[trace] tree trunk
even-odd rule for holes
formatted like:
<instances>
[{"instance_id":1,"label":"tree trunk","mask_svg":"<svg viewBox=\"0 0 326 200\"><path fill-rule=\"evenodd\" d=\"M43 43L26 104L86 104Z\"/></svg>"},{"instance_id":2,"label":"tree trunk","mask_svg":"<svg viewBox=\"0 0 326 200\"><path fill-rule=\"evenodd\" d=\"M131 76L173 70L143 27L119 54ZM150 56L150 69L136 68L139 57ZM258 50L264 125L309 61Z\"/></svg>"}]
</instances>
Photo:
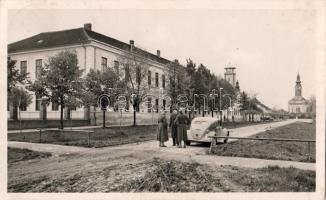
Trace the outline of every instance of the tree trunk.
<instances>
[{"instance_id":1,"label":"tree trunk","mask_svg":"<svg viewBox=\"0 0 326 200\"><path fill-rule=\"evenodd\" d=\"M103 128L107 127L106 126L105 122L106 124L106 117L105 119L106 115L105 117L106 111L107 110L103 110Z\"/></svg>"},{"instance_id":2,"label":"tree trunk","mask_svg":"<svg viewBox=\"0 0 326 200\"><path fill-rule=\"evenodd\" d=\"M134 118L133 121L133 126L136 126L136 110L134 105L134 109L133 113L134 111L133 118Z\"/></svg>"},{"instance_id":3,"label":"tree trunk","mask_svg":"<svg viewBox=\"0 0 326 200\"><path fill-rule=\"evenodd\" d=\"M43 99L42 98L40 105L40 119L43 120L47 120L47 106Z\"/></svg>"},{"instance_id":4,"label":"tree trunk","mask_svg":"<svg viewBox=\"0 0 326 200\"><path fill-rule=\"evenodd\" d=\"M64 105L62 102L60 105L60 129L63 129L64 127L63 123L63 119Z\"/></svg>"},{"instance_id":5,"label":"tree trunk","mask_svg":"<svg viewBox=\"0 0 326 200\"><path fill-rule=\"evenodd\" d=\"M18 107L19 106L13 105L12 110L13 108L13 112L12 119L14 120L18 120Z\"/></svg>"},{"instance_id":6,"label":"tree trunk","mask_svg":"<svg viewBox=\"0 0 326 200\"><path fill-rule=\"evenodd\" d=\"M84 119L86 120L90 120L90 106L84 106Z\"/></svg>"},{"instance_id":7,"label":"tree trunk","mask_svg":"<svg viewBox=\"0 0 326 200\"><path fill-rule=\"evenodd\" d=\"M96 106L94 106L94 119L95 125L97 125L96 118Z\"/></svg>"}]
</instances>

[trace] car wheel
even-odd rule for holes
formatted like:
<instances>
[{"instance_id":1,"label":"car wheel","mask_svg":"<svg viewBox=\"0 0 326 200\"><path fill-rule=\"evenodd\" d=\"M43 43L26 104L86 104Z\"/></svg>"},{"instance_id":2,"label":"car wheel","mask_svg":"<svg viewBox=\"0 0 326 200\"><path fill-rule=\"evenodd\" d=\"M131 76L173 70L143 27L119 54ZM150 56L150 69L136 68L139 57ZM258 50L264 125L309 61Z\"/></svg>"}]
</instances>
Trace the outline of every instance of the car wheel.
<instances>
[{"instance_id":1,"label":"car wheel","mask_svg":"<svg viewBox=\"0 0 326 200\"><path fill-rule=\"evenodd\" d=\"M186 143L186 144L188 147L191 143L191 141L187 140Z\"/></svg>"}]
</instances>

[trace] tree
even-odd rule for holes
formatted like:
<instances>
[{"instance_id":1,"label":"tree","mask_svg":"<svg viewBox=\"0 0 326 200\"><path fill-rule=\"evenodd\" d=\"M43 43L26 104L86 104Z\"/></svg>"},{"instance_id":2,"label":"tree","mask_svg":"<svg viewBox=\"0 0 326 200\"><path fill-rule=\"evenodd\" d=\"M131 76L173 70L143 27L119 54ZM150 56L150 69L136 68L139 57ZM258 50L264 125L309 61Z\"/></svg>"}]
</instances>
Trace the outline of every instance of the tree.
<instances>
[{"instance_id":1,"label":"tree","mask_svg":"<svg viewBox=\"0 0 326 200\"><path fill-rule=\"evenodd\" d=\"M19 106L19 102L16 100L18 100L23 104L28 105L32 102L29 102L27 97L29 93L24 93L24 91L22 88L18 88L16 84L21 84L21 85L25 84L28 79L28 73L24 72L20 72L16 67L16 61L11 59L10 57L7 57L7 96L8 104L12 105L13 111L13 119L16 120L18 119L18 115L17 111L18 111L17 107Z\"/></svg>"},{"instance_id":2,"label":"tree","mask_svg":"<svg viewBox=\"0 0 326 200\"><path fill-rule=\"evenodd\" d=\"M248 110L249 108L249 99L247 94L244 90L241 94L240 98L241 108L240 110Z\"/></svg>"},{"instance_id":3,"label":"tree","mask_svg":"<svg viewBox=\"0 0 326 200\"><path fill-rule=\"evenodd\" d=\"M316 97L315 95L311 95L308 102L309 106L309 111L311 112L311 116L314 121L316 120Z\"/></svg>"},{"instance_id":4,"label":"tree","mask_svg":"<svg viewBox=\"0 0 326 200\"><path fill-rule=\"evenodd\" d=\"M119 92L117 89L121 84L119 79L119 75L111 68L107 67L104 71L94 70L96 69L91 69L82 82L83 83L83 90L81 98L84 106L87 107L93 106L94 108L94 118L96 124L96 109L98 105L98 101L100 96L103 94L108 94L112 96L113 97L119 94ZM111 98L112 99L110 99L113 105L115 98ZM105 124L104 120L102 124Z\"/></svg>"},{"instance_id":5,"label":"tree","mask_svg":"<svg viewBox=\"0 0 326 200\"><path fill-rule=\"evenodd\" d=\"M30 82L29 90L35 92L36 96L46 97L48 101L55 102L60 105L60 128L63 129L63 111L64 107L70 105L72 101L72 99L76 99L80 94L81 88L75 83L79 81L83 71L79 68L77 56L75 51L63 51L52 57L49 57L47 61L44 65L44 67L41 67L38 73L38 77L34 82Z\"/></svg>"},{"instance_id":6,"label":"tree","mask_svg":"<svg viewBox=\"0 0 326 200\"><path fill-rule=\"evenodd\" d=\"M23 107L26 107L32 103L32 97L26 90L21 87L13 87L12 89L11 87L10 93L8 96L8 100L11 104L13 107L13 118L14 120L18 120L18 108L19 106L21 111Z\"/></svg>"},{"instance_id":7,"label":"tree","mask_svg":"<svg viewBox=\"0 0 326 200\"><path fill-rule=\"evenodd\" d=\"M17 83L24 84L25 84L28 78L28 73L20 73L18 69L17 69L15 65L16 65L16 61L11 59L10 57L7 57L7 88L8 94L10 93L12 89L16 87Z\"/></svg>"},{"instance_id":8,"label":"tree","mask_svg":"<svg viewBox=\"0 0 326 200\"><path fill-rule=\"evenodd\" d=\"M132 53L124 55L119 58L119 62L123 66L124 72L124 81L122 81L122 87L127 97L127 101L131 103L133 107L134 115L134 120L133 125L136 126L136 112L139 112L139 108L140 104L149 91L151 86L148 84L147 79L149 68L149 66L146 59L146 55L140 52L136 53Z\"/></svg>"},{"instance_id":9,"label":"tree","mask_svg":"<svg viewBox=\"0 0 326 200\"><path fill-rule=\"evenodd\" d=\"M178 61L179 60L173 60L175 61L169 63L167 66L166 74L168 78L168 83L167 92L169 95L171 99L171 105L175 105L177 101L178 95L183 94L189 93L189 85L190 77L187 75L186 70ZM188 94L188 98L189 100L189 96Z\"/></svg>"},{"instance_id":10,"label":"tree","mask_svg":"<svg viewBox=\"0 0 326 200\"><path fill-rule=\"evenodd\" d=\"M261 104L259 100L257 99L256 95L249 97L247 93L244 90L241 94L240 100L241 104L241 109L242 111L246 110L250 112L262 112L262 111L258 106L258 104Z\"/></svg>"},{"instance_id":11,"label":"tree","mask_svg":"<svg viewBox=\"0 0 326 200\"><path fill-rule=\"evenodd\" d=\"M316 96L315 95L311 95L308 101L309 103L310 112L315 113L316 113Z\"/></svg>"},{"instance_id":12,"label":"tree","mask_svg":"<svg viewBox=\"0 0 326 200\"><path fill-rule=\"evenodd\" d=\"M221 105L223 109L227 106L231 106L229 102L231 102L224 98L228 98L224 96L227 95L232 99L235 99L235 89L226 81L220 77L213 74L204 64L200 64L197 68L195 63L190 59L187 59L186 71L189 77L189 90L196 94L202 94L207 96L212 93L213 88L219 96L219 88L223 88L221 101L222 99ZM199 101L196 101L196 107L201 106L204 102L202 97ZM207 99L208 106L213 110L214 110L213 105L214 105L211 100ZM220 98L218 98L219 102Z\"/></svg>"}]
</instances>

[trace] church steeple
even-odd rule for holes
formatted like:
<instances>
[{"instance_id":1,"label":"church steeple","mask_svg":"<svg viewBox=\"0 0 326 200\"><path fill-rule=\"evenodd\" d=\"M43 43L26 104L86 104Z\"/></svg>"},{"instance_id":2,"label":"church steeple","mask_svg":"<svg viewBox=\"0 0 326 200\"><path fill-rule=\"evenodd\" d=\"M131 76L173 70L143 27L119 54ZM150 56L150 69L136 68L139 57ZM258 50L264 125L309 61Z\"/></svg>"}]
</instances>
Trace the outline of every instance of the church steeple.
<instances>
[{"instance_id":1,"label":"church steeple","mask_svg":"<svg viewBox=\"0 0 326 200\"><path fill-rule=\"evenodd\" d=\"M300 78L299 72L297 75L297 82L296 80L297 83L301 83Z\"/></svg>"},{"instance_id":2,"label":"church steeple","mask_svg":"<svg viewBox=\"0 0 326 200\"><path fill-rule=\"evenodd\" d=\"M298 72L295 88L295 96L302 96L302 89L300 77L300 76Z\"/></svg>"}]
</instances>

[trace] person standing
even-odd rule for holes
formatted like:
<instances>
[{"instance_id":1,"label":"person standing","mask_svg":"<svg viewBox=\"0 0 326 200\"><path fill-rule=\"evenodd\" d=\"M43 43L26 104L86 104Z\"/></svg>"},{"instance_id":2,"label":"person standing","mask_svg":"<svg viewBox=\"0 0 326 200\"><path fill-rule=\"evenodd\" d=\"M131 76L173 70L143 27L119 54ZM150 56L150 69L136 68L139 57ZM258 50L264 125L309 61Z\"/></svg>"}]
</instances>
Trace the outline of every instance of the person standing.
<instances>
[{"instance_id":1,"label":"person standing","mask_svg":"<svg viewBox=\"0 0 326 200\"><path fill-rule=\"evenodd\" d=\"M186 148L187 134L187 126L189 122L189 120L187 116L181 111L179 111L179 113L176 118L175 121L176 126L177 124L177 137L179 144L178 143L178 148L182 148L181 147L182 140L184 144L183 147Z\"/></svg>"},{"instance_id":2,"label":"person standing","mask_svg":"<svg viewBox=\"0 0 326 200\"><path fill-rule=\"evenodd\" d=\"M171 136L173 141L173 146L178 145L179 145L179 144L177 136L177 125L175 124L175 120L177 116L177 110L173 110L173 111L170 117L170 122L169 124L171 132Z\"/></svg>"},{"instance_id":3,"label":"person standing","mask_svg":"<svg viewBox=\"0 0 326 200\"><path fill-rule=\"evenodd\" d=\"M164 111L159 117L158 120L158 130L157 139L159 142L159 146L162 147L167 147L164 144L164 142L168 141L168 125L166 115Z\"/></svg>"}]
</instances>

